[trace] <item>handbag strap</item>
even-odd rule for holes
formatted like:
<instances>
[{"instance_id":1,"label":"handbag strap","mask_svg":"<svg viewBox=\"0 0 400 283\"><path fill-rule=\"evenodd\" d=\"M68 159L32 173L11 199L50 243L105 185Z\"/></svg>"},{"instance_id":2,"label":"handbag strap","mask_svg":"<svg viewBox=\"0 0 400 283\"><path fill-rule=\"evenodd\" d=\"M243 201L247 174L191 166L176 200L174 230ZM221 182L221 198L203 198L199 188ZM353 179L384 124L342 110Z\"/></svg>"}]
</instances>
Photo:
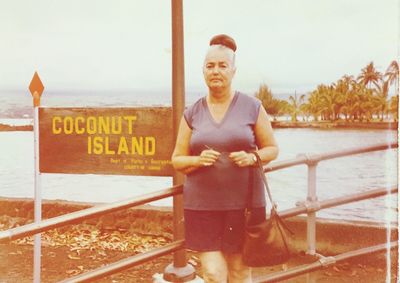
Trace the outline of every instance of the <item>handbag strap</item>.
<instances>
[{"instance_id":1,"label":"handbag strap","mask_svg":"<svg viewBox=\"0 0 400 283\"><path fill-rule=\"evenodd\" d=\"M294 235L294 232L290 229L287 226L282 220L279 216L277 210L277 206L276 202L273 202L271 193L264 173L263 168L262 162L260 156L255 152L251 152L256 156L257 160L257 163L256 168L252 167L250 167L249 176L249 187L247 203L247 208L250 209L252 208L254 178L253 171L252 169L256 169L260 174L262 178L265 188L268 194L268 196L272 205L271 211L272 213L276 213L277 217L276 218L281 225L280 227L278 224L281 233L283 233L281 226L286 229L292 235ZM286 248L288 249L287 244L284 240Z\"/></svg>"},{"instance_id":2,"label":"handbag strap","mask_svg":"<svg viewBox=\"0 0 400 283\"><path fill-rule=\"evenodd\" d=\"M271 192L266 179L263 169L263 167L261 159L257 152L253 151L255 152L250 152L255 155L257 160L255 165L257 170L261 176L262 179L270 201L272 206L272 209L276 210L277 206L277 204L273 201ZM248 196L247 207L252 207L253 194L254 180L253 169L255 168L250 167L249 178L249 189Z\"/></svg>"},{"instance_id":3,"label":"handbag strap","mask_svg":"<svg viewBox=\"0 0 400 283\"><path fill-rule=\"evenodd\" d=\"M262 164L261 159L257 153L256 152L252 152L256 157L257 158L257 162L256 167L250 167L249 174L249 181L248 183L249 185L247 203L247 210L246 215L250 215L251 208L252 208L254 178L254 173L253 169L255 169L259 172L261 176L266 190L272 206L271 211L271 213L275 213L277 215L276 219L281 225L282 226L278 225L279 228L281 233L283 233L281 226L287 230L292 235L294 235L294 232L290 229L287 226L282 220L279 216L277 210L277 203L273 202L271 193L264 173ZM285 243L286 248L288 248L286 241L284 241Z\"/></svg>"}]
</instances>

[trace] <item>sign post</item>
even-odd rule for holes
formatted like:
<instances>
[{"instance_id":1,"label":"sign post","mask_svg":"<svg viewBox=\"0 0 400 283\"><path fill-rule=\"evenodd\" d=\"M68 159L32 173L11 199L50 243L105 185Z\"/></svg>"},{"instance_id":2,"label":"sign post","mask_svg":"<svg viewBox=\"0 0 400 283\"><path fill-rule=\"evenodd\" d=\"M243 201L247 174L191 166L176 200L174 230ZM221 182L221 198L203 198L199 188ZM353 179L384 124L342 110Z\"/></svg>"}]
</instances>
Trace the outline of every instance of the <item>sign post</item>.
<instances>
[{"instance_id":1,"label":"sign post","mask_svg":"<svg viewBox=\"0 0 400 283\"><path fill-rule=\"evenodd\" d=\"M37 72L35 72L30 84L29 89L33 97L34 115L34 182L34 221L37 223L41 221L42 212L41 208L42 203L41 188L39 166L39 113L40 99L44 89L44 87L41 81ZM34 238L34 269L33 274L34 282L39 283L41 276L41 234L36 234Z\"/></svg>"},{"instance_id":2,"label":"sign post","mask_svg":"<svg viewBox=\"0 0 400 283\"><path fill-rule=\"evenodd\" d=\"M173 147L172 109L168 107L104 108L80 108L72 107L62 108L40 107L40 100L44 87L36 71L29 86L33 99L34 113L34 222L39 223L42 219L41 173L79 174L103 174L153 176L172 176L174 172L170 159ZM41 233L34 236L34 259L33 282L41 283Z\"/></svg>"}]
</instances>

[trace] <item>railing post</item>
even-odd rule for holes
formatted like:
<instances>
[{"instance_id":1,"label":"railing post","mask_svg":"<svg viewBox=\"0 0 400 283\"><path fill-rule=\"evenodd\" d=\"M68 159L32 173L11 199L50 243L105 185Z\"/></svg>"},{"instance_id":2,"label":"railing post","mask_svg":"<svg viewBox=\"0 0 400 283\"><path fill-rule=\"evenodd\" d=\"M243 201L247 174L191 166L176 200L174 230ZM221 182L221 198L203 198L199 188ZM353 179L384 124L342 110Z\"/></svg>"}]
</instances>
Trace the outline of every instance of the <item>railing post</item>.
<instances>
[{"instance_id":1,"label":"railing post","mask_svg":"<svg viewBox=\"0 0 400 283\"><path fill-rule=\"evenodd\" d=\"M307 211L308 209L307 216L307 242L308 248L307 253L311 255L316 255L316 211L314 210L318 205L318 200L316 192L316 174L317 162L310 161L307 162L308 170L308 190L306 203Z\"/></svg>"}]
</instances>

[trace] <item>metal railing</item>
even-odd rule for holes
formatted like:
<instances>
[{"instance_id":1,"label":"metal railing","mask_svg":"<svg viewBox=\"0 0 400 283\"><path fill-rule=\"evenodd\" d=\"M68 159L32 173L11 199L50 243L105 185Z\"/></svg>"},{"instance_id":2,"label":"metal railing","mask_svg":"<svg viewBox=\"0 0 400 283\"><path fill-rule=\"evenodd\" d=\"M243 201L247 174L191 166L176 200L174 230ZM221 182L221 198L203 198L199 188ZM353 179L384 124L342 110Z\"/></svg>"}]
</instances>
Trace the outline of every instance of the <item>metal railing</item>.
<instances>
[{"instance_id":1,"label":"metal railing","mask_svg":"<svg viewBox=\"0 0 400 283\"><path fill-rule=\"evenodd\" d=\"M371 152L390 149L399 147L397 142L393 142L391 143L383 143L369 146L343 150L338 150L323 154L302 154L293 159L274 163L264 168L265 173L274 171L298 165L306 164L308 167L308 186L307 199L302 203L297 203L304 208L296 211L302 211L301 213L307 212L307 235L308 253L312 255L315 254L316 246L316 212L322 208L321 204L318 200L316 190L316 171L318 162L348 156L358 154ZM358 199L356 198L362 194L358 193L352 196L347 196L347 202L343 202L343 198L332 199L328 204L324 203L325 207L324 208L330 207L351 202Z\"/></svg>"},{"instance_id":2,"label":"metal railing","mask_svg":"<svg viewBox=\"0 0 400 283\"><path fill-rule=\"evenodd\" d=\"M68 224L76 224L84 220L98 216L104 215L113 212L145 204L154 201L181 194L182 192L182 185L178 185L170 188L136 197L113 203L100 205L86 209L44 220L38 223L33 223L11 229L4 231L0 231L0 242L8 241L17 239L32 235L49 230L64 226Z\"/></svg>"},{"instance_id":3,"label":"metal railing","mask_svg":"<svg viewBox=\"0 0 400 283\"><path fill-rule=\"evenodd\" d=\"M341 151L336 151L325 154L302 155L290 160L272 163L264 168L265 173L303 164L308 165L308 191L307 200L298 207L278 212L284 218L307 213L307 236L308 254L317 255L315 250L316 220L316 211L326 208L353 202L382 196L398 192L398 188L383 188L332 199L318 201L316 194L316 167L320 161L357 154L389 149L398 148L398 143L383 144ZM129 208L176 195L182 194L182 184L171 188L110 204L105 204L49 219L0 232L0 242L9 241L32 235L69 224L75 224L86 219L116 211ZM119 272L150 260L184 248L184 240L179 240L162 247L140 254L92 271L65 280L62 282L86 282ZM380 245L374 246L330 257L320 256L319 260L313 263L263 277L257 278L255 282L273 282L286 279L310 272L339 261L358 256L387 250L387 243ZM397 242L391 242L389 248L397 248Z\"/></svg>"},{"instance_id":4,"label":"metal railing","mask_svg":"<svg viewBox=\"0 0 400 283\"><path fill-rule=\"evenodd\" d=\"M388 249L388 245L386 244L382 244L366 248L359 249L355 251L346 252L339 255L326 257L322 257L318 260L310 264L306 264L292 268L286 271L278 272L268 275L258 277L253 280L254 283L263 282L277 282L301 275L307 273L313 272L326 267L348 259L369 254L377 253L385 251ZM398 246L397 240L390 243L390 248L392 249Z\"/></svg>"}]
</instances>

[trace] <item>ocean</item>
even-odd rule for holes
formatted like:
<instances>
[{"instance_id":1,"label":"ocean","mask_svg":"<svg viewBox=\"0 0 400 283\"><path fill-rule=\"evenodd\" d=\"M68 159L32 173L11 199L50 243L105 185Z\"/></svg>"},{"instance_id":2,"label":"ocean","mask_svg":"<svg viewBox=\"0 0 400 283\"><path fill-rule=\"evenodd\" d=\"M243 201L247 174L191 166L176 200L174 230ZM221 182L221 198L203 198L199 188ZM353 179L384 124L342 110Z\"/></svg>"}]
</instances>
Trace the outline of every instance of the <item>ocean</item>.
<instances>
[{"instance_id":1,"label":"ocean","mask_svg":"<svg viewBox=\"0 0 400 283\"><path fill-rule=\"evenodd\" d=\"M397 185L398 170L397 149L389 150L357 155L320 162L317 168L317 195L319 200L337 197L378 188L390 188ZM140 176L43 174L41 174L43 199L56 199L99 203L112 202L139 195L164 189L172 185L172 179L168 177L148 177ZM299 154L324 153L397 140L397 131L389 130L347 129L275 129L274 133L280 148L280 152L277 162L293 158ZM34 198L34 175L33 132L0 132L0 197L21 197ZM46 94L42 101L42 105L51 106L125 106L169 105L171 96L158 93L135 96L143 98L137 99L129 93L115 95L104 93L81 95L77 93L69 94ZM319 211L317 215L321 217L340 219L378 221L378 222L397 221L398 206L396 194ZM294 207L296 202L305 200L307 193L307 166L301 165L266 174L271 188L280 210ZM17 125L30 124L32 111L30 104L32 100L27 93L23 98L16 93L17 98L11 95L0 96L0 123ZM172 198L151 203L154 205L171 206ZM198 98L201 94L192 94L187 100L188 105ZM154 96L161 96L156 100Z\"/></svg>"}]
</instances>

